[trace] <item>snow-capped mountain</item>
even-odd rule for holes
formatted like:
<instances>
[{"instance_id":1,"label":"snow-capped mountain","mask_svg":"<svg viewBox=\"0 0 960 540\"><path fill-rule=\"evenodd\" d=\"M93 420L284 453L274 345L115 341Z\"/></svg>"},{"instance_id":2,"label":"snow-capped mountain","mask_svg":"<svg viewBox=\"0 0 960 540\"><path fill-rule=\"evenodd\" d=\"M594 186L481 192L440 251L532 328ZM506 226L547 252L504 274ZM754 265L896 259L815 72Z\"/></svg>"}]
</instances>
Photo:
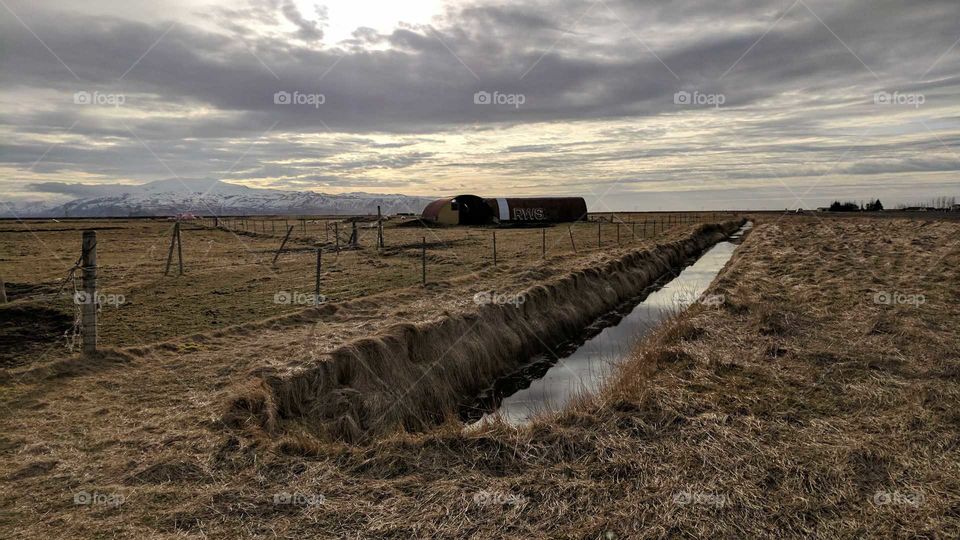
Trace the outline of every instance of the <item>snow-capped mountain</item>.
<instances>
[{"instance_id":1,"label":"snow-capped mountain","mask_svg":"<svg viewBox=\"0 0 960 540\"><path fill-rule=\"evenodd\" d=\"M326 194L311 192L252 188L216 180L168 179L137 185L107 186L83 186L67 184L47 185L43 188L80 195L77 199L53 207L39 203L9 203L6 207L0 204L0 215L24 217L98 217L161 216L187 212L202 215L340 215L376 214L378 204L385 214L404 212L419 213L433 199L395 194L385 195L364 193Z\"/></svg>"}]
</instances>

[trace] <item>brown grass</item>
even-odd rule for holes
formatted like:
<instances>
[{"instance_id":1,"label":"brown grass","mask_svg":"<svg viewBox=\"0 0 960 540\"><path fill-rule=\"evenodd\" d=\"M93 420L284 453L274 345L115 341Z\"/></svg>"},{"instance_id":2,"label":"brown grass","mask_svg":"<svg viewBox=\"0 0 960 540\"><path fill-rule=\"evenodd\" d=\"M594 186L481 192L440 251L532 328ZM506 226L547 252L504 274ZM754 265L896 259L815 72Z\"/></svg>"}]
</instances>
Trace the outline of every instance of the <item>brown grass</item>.
<instances>
[{"instance_id":1,"label":"brown grass","mask_svg":"<svg viewBox=\"0 0 960 540\"><path fill-rule=\"evenodd\" d=\"M427 238L428 281L436 283L486 270L492 266L492 229L469 227L400 227L394 219L385 224L386 249L377 251L372 223L363 223L359 230L360 248L334 253L332 223L339 223L341 247L346 247L350 224L344 219L307 220L305 232L297 219L287 220L295 231L277 265L271 263L282 238L286 220L259 218L246 220L246 229L214 229L195 222L183 223L182 236L186 275L177 277L175 260L169 277L163 275L173 223L164 219L27 221L0 221L0 273L12 303L0 308L4 323L0 323L0 368L63 355L65 348L62 336L74 320L71 283L57 296L60 284L79 255L81 230L98 230L99 291L104 294L123 295L126 302L118 306L104 305L101 314L100 343L106 346L131 347L301 311L304 305L276 303L273 296L281 292L314 293L316 246L325 248L321 292L331 304L418 285L421 279L421 238ZM546 228L547 258L585 260L597 254L615 252L620 248L636 248L653 239L662 239L679 230L680 215L643 214L626 219L652 222L633 236L631 227L623 224L618 247L615 225L605 218L598 250L596 222L572 224L578 254L574 255L566 225ZM502 229L497 231L498 267L510 271L538 265L541 259L541 229ZM665 236L662 225L652 226L654 220L670 219L674 224ZM684 214L684 220L705 220L713 214Z\"/></svg>"},{"instance_id":2,"label":"brown grass","mask_svg":"<svg viewBox=\"0 0 960 540\"><path fill-rule=\"evenodd\" d=\"M632 251L599 265L541 281L517 293L523 304L490 304L458 313L447 313L419 324L397 323L376 334L357 339L297 367L259 374L264 383L254 385L254 397L240 393L228 404L227 415L233 425L252 402L263 403L262 388L269 388L277 410L268 417L271 423L278 417L298 422L319 437L354 442L400 429L419 431L432 427L499 378L519 367L519 363L546 350L629 298L634 297L666 273L677 270L693 256L737 229L741 222L728 222L722 226L704 225L697 227L689 237L642 251ZM263 418L262 411L250 411L254 416Z\"/></svg>"},{"instance_id":3,"label":"brown grass","mask_svg":"<svg viewBox=\"0 0 960 540\"><path fill-rule=\"evenodd\" d=\"M159 352L89 374L0 387L3 395L0 537L285 537L443 538L828 537L955 537L960 535L960 436L960 357L957 224L893 221L791 219L759 225L712 287L727 300L720 308L695 307L649 338L606 391L561 414L517 431L500 424L468 434L452 419L424 434L399 434L360 445L326 442L290 429L277 438L252 436L221 424L215 408L230 396L230 381L267 361L265 344L250 357L240 352L250 342L239 338L235 348L213 341L209 352ZM126 496L121 507L73 505L73 494L81 490ZM925 294L926 303L918 306L875 304L875 292ZM278 492L307 496L324 495L318 504L272 504Z\"/></svg>"}]
</instances>

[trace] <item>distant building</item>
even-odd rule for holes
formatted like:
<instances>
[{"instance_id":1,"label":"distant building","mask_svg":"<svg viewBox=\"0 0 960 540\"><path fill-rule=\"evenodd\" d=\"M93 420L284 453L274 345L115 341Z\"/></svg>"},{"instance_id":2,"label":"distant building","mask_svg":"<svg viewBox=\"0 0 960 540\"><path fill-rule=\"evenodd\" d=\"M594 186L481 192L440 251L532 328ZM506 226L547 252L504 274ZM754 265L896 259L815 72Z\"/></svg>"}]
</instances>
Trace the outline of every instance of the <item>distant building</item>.
<instances>
[{"instance_id":1,"label":"distant building","mask_svg":"<svg viewBox=\"0 0 960 540\"><path fill-rule=\"evenodd\" d=\"M956 212L960 212L960 204L955 204L951 206L951 211Z\"/></svg>"},{"instance_id":2,"label":"distant building","mask_svg":"<svg viewBox=\"0 0 960 540\"><path fill-rule=\"evenodd\" d=\"M476 225L492 223L529 223L533 222L552 223L585 220L587 215L587 208L585 200L579 197L506 198L483 198L473 195L465 194L437 200L427 205L422 214L424 220L442 224L455 225Z\"/></svg>"}]
</instances>

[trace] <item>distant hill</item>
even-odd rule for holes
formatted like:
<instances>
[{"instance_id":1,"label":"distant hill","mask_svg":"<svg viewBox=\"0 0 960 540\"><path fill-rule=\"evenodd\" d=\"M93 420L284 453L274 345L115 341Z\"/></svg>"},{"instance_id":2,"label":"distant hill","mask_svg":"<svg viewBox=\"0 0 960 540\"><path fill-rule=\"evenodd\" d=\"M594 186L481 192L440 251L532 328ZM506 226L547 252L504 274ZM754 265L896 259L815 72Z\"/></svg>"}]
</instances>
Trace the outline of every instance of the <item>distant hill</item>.
<instances>
[{"instance_id":1,"label":"distant hill","mask_svg":"<svg viewBox=\"0 0 960 540\"><path fill-rule=\"evenodd\" d=\"M433 198L415 197L397 194L384 195L359 192L335 195L310 192L252 188L216 180L196 179L170 179L156 181L140 185L92 186L53 183L39 184L37 189L55 192L76 194L77 198L66 203L54 205L33 202L0 204L0 217L101 217L162 216L185 212L203 215L328 214L332 215L375 214L379 205L384 213L410 212L419 214Z\"/></svg>"}]
</instances>

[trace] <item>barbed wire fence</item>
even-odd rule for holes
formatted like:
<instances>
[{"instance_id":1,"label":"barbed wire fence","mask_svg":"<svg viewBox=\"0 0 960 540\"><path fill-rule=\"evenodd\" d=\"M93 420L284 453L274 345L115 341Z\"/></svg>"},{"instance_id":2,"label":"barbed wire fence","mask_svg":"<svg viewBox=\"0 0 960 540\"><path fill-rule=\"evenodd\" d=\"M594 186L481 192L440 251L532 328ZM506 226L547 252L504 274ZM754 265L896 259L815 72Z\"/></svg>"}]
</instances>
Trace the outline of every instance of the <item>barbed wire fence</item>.
<instances>
[{"instance_id":1,"label":"barbed wire fence","mask_svg":"<svg viewBox=\"0 0 960 540\"><path fill-rule=\"evenodd\" d=\"M319 296L321 286L336 285L338 294L351 279L364 279L368 276L349 272L360 267L372 268L394 288L413 286L446 279L487 267L500 268L505 260L511 266L568 254L580 255L636 246L640 242L655 239L675 227L698 223L713 223L734 218L737 214L724 212L650 214L602 213L578 223L523 227L435 227L412 218L404 224L352 217L305 217L283 218L246 216L226 217L205 217L177 222L170 232L161 234L155 243L168 239L182 249L178 232L189 247L194 233L220 230L257 241L237 255L237 260L224 264L217 260L230 253L217 249L217 239L207 239L206 251L191 248L181 260L187 274L205 274L277 266L286 278L310 280ZM62 336L67 349L73 353L82 342L83 302L92 302L98 315L104 309L97 294L87 300L78 273L82 268L82 254L58 282L54 293L42 292L29 298L59 301L66 290L72 300L72 323ZM147 268L120 266L102 272L100 287L115 290L133 290L141 285L179 279L180 275L162 277L163 260L164 250L162 246L159 251L151 249L146 257ZM143 275L155 265L158 276ZM321 254L334 255L325 258L321 269ZM277 242L271 249L265 241Z\"/></svg>"}]
</instances>

